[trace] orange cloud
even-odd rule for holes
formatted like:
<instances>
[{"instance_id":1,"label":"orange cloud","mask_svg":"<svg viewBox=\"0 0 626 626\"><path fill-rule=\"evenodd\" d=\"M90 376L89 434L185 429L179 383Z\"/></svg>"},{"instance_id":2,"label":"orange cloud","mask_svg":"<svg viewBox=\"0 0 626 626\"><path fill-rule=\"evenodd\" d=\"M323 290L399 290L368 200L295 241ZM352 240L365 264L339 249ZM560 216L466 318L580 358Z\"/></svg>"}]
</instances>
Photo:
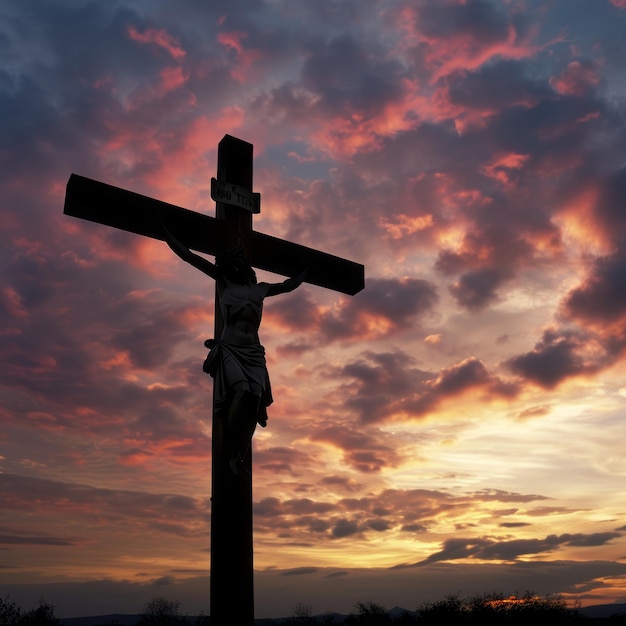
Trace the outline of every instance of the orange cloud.
<instances>
[{"instance_id":1,"label":"orange cloud","mask_svg":"<svg viewBox=\"0 0 626 626\"><path fill-rule=\"evenodd\" d=\"M136 466L140 466L144 464L149 459L153 458L153 455L142 450L137 449L133 449L121 453L118 457L119 460L122 465L131 467Z\"/></svg>"},{"instance_id":2,"label":"orange cloud","mask_svg":"<svg viewBox=\"0 0 626 626\"><path fill-rule=\"evenodd\" d=\"M521 169L530 156L527 155L513 153L497 155L492 161L481 168L483 173L489 177L499 181L505 186L509 184L511 180L511 171Z\"/></svg>"},{"instance_id":3,"label":"orange cloud","mask_svg":"<svg viewBox=\"0 0 626 626\"><path fill-rule=\"evenodd\" d=\"M408 235L410 235L433 226L434 222L432 214L413 216L402 214L397 214L393 221L385 217L380 217L380 225L386 231L391 239L400 239Z\"/></svg>"},{"instance_id":4,"label":"orange cloud","mask_svg":"<svg viewBox=\"0 0 626 626\"><path fill-rule=\"evenodd\" d=\"M596 217L596 208L598 204L601 191L595 183L590 183L577 189L574 195L567 199L555 219L555 223L560 226L565 237L569 237L585 250L599 253L608 252L612 246L611 234L604 232L597 222Z\"/></svg>"},{"instance_id":5,"label":"orange cloud","mask_svg":"<svg viewBox=\"0 0 626 626\"><path fill-rule=\"evenodd\" d=\"M130 38L140 44L153 44L165 50L175 59L181 59L186 56L186 52L180 45L178 41L164 30L147 29L144 33L140 33L134 26L129 26L127 32Z\"/></svg>"}]
</instances>

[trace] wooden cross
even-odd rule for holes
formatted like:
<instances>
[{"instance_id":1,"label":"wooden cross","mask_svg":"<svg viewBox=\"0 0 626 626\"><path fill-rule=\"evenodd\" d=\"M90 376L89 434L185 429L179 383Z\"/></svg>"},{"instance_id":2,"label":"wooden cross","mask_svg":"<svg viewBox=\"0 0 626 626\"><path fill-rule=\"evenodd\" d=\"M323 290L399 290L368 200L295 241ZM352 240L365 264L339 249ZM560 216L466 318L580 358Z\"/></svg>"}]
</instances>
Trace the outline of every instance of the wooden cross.
<instances>
[{"instance_id":1,"label":"wooden cross","mask_svg":"<svg viewBox=\"0 0 626 626\"><path fill-rule=\"evenodd\" d=\"M359 264L255 231L252 227L252 213L260 211L260 196L252 193L253 145L226 134L219 144L217 178L212 181L212 197L217 201L215 218L73 174L68 181L64 209L65 214L161 240L165 239L161 218L175 237L191 249L211 255L239 246L254 267L289 276L307 267L306 282L353 296L364 287L364 267ZM227 624L254 625L252 514L252 466L250 452L244 461L250 475L235 477L228 464L230 457L224 420L218 414L214 396L212 438L211 559L210 603L212 624L219 626ZM223 323L218 303L216 288L215 337L219 337Z\"/></svg>"}]
</instances>

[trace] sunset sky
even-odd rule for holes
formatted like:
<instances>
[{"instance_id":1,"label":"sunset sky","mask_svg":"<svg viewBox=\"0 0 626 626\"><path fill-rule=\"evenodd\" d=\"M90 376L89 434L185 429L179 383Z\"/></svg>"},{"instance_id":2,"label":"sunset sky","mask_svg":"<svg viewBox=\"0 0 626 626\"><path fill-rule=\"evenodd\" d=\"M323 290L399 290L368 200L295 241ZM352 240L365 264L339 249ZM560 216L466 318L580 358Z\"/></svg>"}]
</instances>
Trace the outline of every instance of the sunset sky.
<instances>
[{"instance_id":1,"label":"sunset sky","mask_svg":"<svg viewBox=\"0 0 626 626\"><path fill-rule=\"evenodd\" d=\"M262 198L254 229L364 264L366 289L352 297L309 285L267 302L261 331L274 392L268 427L253 438L256 617L288 616L299 602L316 612L351 612L359 600L411 609L456 593L463 597L485 592L559 594L574 605L626 602L626 72L626 0L11 0L0 4L0 223L2 278L0 297L0 593L31 609L44 596L62 617L139 612L154 595L180 601L183 613L209 612L209 556L212 381L201 370L213 324L214 285L210 279L178 259L164 243L62 215L66 183L72 172L214 216L209 180L216 174L217 144L226 133L254 144L254 189ZM284 277L258 272L262 280L281 281Z\"/></svg>"}]
</instances>

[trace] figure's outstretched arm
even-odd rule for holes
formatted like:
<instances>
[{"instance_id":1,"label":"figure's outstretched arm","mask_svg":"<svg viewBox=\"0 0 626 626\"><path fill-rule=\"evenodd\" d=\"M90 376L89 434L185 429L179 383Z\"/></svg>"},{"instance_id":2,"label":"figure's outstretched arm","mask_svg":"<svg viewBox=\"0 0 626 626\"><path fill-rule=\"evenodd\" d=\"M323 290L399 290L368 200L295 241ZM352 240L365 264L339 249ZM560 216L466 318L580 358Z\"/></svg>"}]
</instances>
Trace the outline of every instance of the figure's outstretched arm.
<instances>
[{"instance_id":1,"label":"figure's outstretched arm","mask_svg":"<svg viewBox=\"0 0 626 626\"><path fill-rule=\"evenodd\" d=\"M295 276L287 279L281 283L270 284L266 296L273 296L293 291L302 284L305 279L308 270L305 269Z\"/></svg>"},{"instance_id":2,"label":"figure's outstretched arm","mask_svg":"<svg viewBox=\"0 0 626 626\"><path fill-rule=\"evenodd\" d=\"M215 265L203 257L193 252L175 237L167 228L161 216L160 215L161 224L165 237L165 241L173 252L183 260L198 269L212 278L217 280L218 271Z\"/></svg>"}]
</instances>

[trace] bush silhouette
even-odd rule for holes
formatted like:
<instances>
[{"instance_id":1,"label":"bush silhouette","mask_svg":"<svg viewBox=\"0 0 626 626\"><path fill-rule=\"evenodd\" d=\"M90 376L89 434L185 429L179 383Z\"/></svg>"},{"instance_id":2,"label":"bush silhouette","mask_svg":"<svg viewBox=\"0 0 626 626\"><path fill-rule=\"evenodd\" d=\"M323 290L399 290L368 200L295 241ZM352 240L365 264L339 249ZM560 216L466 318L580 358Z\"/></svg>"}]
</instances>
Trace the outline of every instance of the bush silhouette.
<instances>
[{"instance_id":1,"label":"bush silhouette","mask_svg":"<svg viewBox=\"0 0 626 626\"><path fill-rule=\"evenodd\" d=\"M505 596L501 594L487 594L464 600L459 599L458 596L448 596L443 600L433 603L427 603L418 607L418 616L417 623L423 626L445 623L461 624L469 626L523 626L534 620L541 622L548 622L554 626L566 626L583 623L587 619L576 610L568 608L565 601L558 596L541 598L528 591L524 596Z\"/></svg>"},{"instance_id":2,"label":"bush silhouette","mask_svg":"<svg viewBox=\"0 0 626 626\"><path fill-rule=\"evenodd\" d=\"M373 602L357 602L356 607L356 614L351 615L347 618L346 623L351 625L364 626L386 626L392 623L391 618L384 607Z\"/></svg>"},{"instance_id":3,"label":"bush silhouette","mask_svg":"<svg viewBox=\"0 0 626 626\"><path fill-rule=\"evenodd\" d=\"M138 626L173 626L178 625L181 621L179 614L180 601L170 601L158 595L148 602L138 622Z\"/></svg>"},{"instance_id":4,"label":"bush silhouette","mask_svg":"<svg viewBox=\"0 0 626 626\"><path fill-rule=\"evenodd\" d=\"M0 601L0 626L61 626L61 621L55 614L55 607L41 599L38 607L25 612L14 602L6 598Z\"/></svg>"},{"instance_id":5,"label":"bush silhouette","mask_svg":"<svg viewBox=\"0 0 626 626\"><path fill-rule=\"evenodd\" d=\"M21 616L21 608L8 598L8 596L3 599L0 599L0 626L12 626L18 623Z\"/></svg>"}]
</instances>

